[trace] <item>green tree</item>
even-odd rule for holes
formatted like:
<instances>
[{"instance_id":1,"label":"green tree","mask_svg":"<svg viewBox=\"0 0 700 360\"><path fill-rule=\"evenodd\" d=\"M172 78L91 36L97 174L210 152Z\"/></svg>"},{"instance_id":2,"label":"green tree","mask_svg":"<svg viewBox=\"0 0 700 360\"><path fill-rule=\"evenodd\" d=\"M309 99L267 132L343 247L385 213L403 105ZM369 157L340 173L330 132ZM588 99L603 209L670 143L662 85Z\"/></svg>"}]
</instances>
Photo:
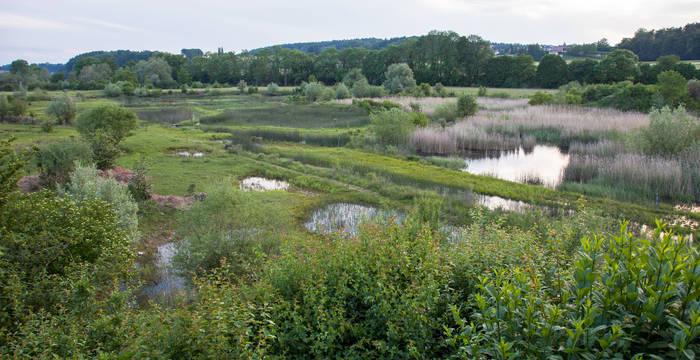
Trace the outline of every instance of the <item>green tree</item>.
<instances>
[{"instance_id":1,"label":"green tree","mask_svg":"<svg viewBox=\"0 0 700 360\"><path fill-rule=\"evenodd\" d=\"M346 88L352 88L356 82L360 81L364 79L366 82L367 78L363 75L362 70L358 68L355 68L351 70L345 75L342 82L348 87Z\"/></svg>"},{"instance_id":2,"label":"green tree","mask_svg":"<svg viewBox=\"0 0 700 360\"><path fill-rule=\"evenodd\" d=\"M465 117L474 115L478 110L478 105L474 96L467 94L462 94L458 96L457 105L458 109L456 114L460 117Z\"/></svg>"},{"instance_id":3,"label":"green tree","mask_svg":"<svg viewBox=\"0 0 700 360\"><path fill-rule=\"evenodd\" d=\"M660 93L667 105L674 107L685 101L689 94L686 79L681 74L673 70L667 70L660 73L657 78L658 80L657 85Z\"/></svg>"},{"instance_id":4,"label":"green tree","mask_svg":"<svg viewBox=\"0 0 700 360\"><path fill-rule=\"evenodd\" d=\"M617 49L611 52L598 64L597 69L598 74L601 81L609 83L614 82L618 82L628 80L632 80L639 76L640 72L638 64L638 56L629 50Z\"/></svg>"},{"instance_id":5,"label":"green tree","mask_svg":"<svg viewBox=\"0 0 700 360\"><path fill-rule=\"evenodd\" d=\"M76 162L92 163L93 159L93 155L92 150L89 145L79 139L61 139L41 147L37 153L36 158L36 162L40 170L40 176L43 182L47 184L63 184L67 182Z\"/></svg>"},{"instance_id":6,"label":"green tree","mask_svg":"<svg viewBox=\"0 0 700 360\"><path fill-rule=\"evenodd\" d=\"M103 169L109 169L118 155L119 151L118 145L136 126L137 122L137 118L134 113L126 109L121 108L112 104L99 106L79 116L76 122L77 131L91 144L98 168Z\"/></svg>"},{"instance_id":7,"label":"green tree","mask_svg":"<svg viewBox=\"0 0 700 360\"><path fill-rule=\"evenodd\" d=\"M398 145L403 144L415 126L411 115L402 110L397 108L394 108L389 110L376 113L370 114L370 119L372 126L372 130L376 136L378 141L386 145Z\"/></svg>"},{"instance_id":8,"label":"green tree","mask_svg":"<svg viewBox=\"0 0 700 360\"><path fill-rule=\"evenodd\" d=\"M416 87L416 82L413 75L413 72L409 66L405 63L401 63L399 64L393 64L389 66L386 72L384 86L389 92L396 94Z\"/></svg>"},{"instance_id":9,"label":"green tree","mask_svg":"<svg viewBox=\"0 0 700 360\"><path fill-rule=\"evenodd\" d=\"M67 93L63 93L48 105L46 109L46 115L55 119L60 124L71 124L76 115L76 108L75 104Z\"/></svg>"},{"instance_id":10,"label":"green tree","mask_svg":"<svg viewBox=\"0 0 700 360\"><path fill-rule=\"evenodd\" d=\"M568 79L568 70L567 65L563 58L558 55L548 54L542 58L537 68L536 78L539 86L546 88L556 88L566 83Z\"/></svg>"}]
</instances>

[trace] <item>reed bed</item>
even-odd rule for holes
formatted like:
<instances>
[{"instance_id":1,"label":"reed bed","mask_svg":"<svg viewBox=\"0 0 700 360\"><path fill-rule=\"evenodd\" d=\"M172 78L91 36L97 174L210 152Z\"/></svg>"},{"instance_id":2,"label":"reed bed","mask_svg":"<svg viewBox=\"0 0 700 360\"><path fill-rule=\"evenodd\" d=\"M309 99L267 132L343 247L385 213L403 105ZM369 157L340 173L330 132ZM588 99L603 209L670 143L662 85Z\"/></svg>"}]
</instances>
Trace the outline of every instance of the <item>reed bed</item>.
<instances>
[{"instance_id":1,"label":"reed bed","mask_svg":"<svg viewBox=\"0 0 700 360\"><path fill-rule=\"evenodd\" d=\"M534 137L530 136L510 136L493 133L489 133L465 120L447 128L435 127L420 128L414 131L409 140L409 145L421 153L428 154L447 155L462 151L492 151L515 150L521 146L527 150L534 148L536 141Z\"/></svg>"},{"instance_id":2,"label":"reed bed","mask_svg":"<svg viewBox=\"0 0 700 360\"><path fill-rule=\"evenodd\" d=\"M647 114L632 112L623 112L610 109L558 106L552 105L543 105L541 106L529 106L496 113L482 112L473 117L469 118L470 122L479 127L486 129L494 129L500 132L517 133L524 130L547 129L557 129L567 135L589 133L596 133L614 131L627 132L647 127L649 123L649 118Z\"/></svg>"},{"instance_id":3,"label":"reed bed","mask_svg":"<svg viewBox=\"0 0 700 360\"><path fill-rule=\"evenodd\" d=\"M612 157L625 152L626 147L624 142L618 141L603 140L595 143L588 143L572 142L569 147L569 154L584 155L589 155L599 157Z\"/></svg>"},{"instance_id":4,"label":"reed bed","mask_svg":"<svg viewBox=\"0 0 700 360\"><path fill-rule=\"evenodd\" d=\"M565 170L564 177L566 181L583 183L595 180L606 184L653 197L657 192L662 199L685 202L700 201L700 149L695 149L685 153L678 157L668 158L630 153L620 153L614 156L601 156L577 153L571 155L569 164Z\"/></svg>"},{"instance_id":5,"label":"reed bed","mask_svg":"<svg viewBox=\"0 0 700 360\"><path fill-rule=\"evenodd\" d=\"M419 104L423 113L430 115L434 112L436 107L449 102L455 103L457 98L429 97L395 97L367 98L376 102L390 101L399 104L406 110L411 110L411 104ZM479 108L488 111L500 111L511 110L526 107L528 106L528 99L512 99L494 98L478 97L477 101ZM341 99L333 101L338 103L350 105L353 99Z\"/></svg>"}]
</instances>

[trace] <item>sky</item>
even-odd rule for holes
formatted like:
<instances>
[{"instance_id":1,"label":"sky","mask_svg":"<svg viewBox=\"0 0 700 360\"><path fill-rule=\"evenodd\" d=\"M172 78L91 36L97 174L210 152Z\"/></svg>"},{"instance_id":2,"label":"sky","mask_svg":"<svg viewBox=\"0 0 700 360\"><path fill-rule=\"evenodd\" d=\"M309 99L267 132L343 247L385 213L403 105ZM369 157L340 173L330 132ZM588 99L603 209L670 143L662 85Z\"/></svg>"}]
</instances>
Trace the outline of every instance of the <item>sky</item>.
<instances>
[{"instance_id":1,"label":"sky","mask_svg":"<svg viewBox=\"0 0 700 360\"><path fill-rule=\"evenodd\" d=\"M638 28L653 29L682 26L700 20L700 0L596 0L574 1L534 0L410 0L396 1L380 0L364 1L257 0L253 1L223 0L137 0L29 0L15 1L3 0L0 6L0 64L6 64L19 58L34 62L63 63L79 53L97 50L156 50L179 53L181 48L199 48L206 52L222 47L227 51L237 51L285 43L371 37L386 38L426 34L432 30L451 30L463 35L475 34L493 42L556 44L594 42L606 37L613 46L624 37L631 37Z\"/></svg>"}]
</instances>

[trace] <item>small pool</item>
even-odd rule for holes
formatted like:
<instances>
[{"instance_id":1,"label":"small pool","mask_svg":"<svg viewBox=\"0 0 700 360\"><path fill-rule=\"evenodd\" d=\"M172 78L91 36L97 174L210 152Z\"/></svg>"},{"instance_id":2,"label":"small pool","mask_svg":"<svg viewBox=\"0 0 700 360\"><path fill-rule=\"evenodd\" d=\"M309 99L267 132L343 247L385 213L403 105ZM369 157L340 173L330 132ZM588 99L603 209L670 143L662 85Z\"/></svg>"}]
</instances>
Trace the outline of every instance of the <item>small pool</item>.
<instances>
[{"instance_id":1,"label":"small pool","mask_svg":"<svg viewBox=\"0 0 700 360\"><path fill-rule=\"evenodd\" d=\"M356 235L359 229L360 224L367 221L373 221L378 219L395 218L399 223L406 217L398 212L382 210L375 207L348 203L334 203L314 211L310 219L306 222L305 226L309 231L326 234L333 233L343 233L351 235Z\"/></svg>"},{"instance_id":2,"label":"small pool","mask_svg":"<svg viewBox=\"0 0 700 360\"><path fill-rule=\"evenodd\" d=\"M569 155L554 146L537 145L530 151L525 151L522 147L515 151L508 151L485 154L475 154L467 158L467 167L462 170L473 174L487 175L506 180L515 182L541 184L552 188L561 183L564 170L569 162Z\"/></svg>"},{"instance_id":3,"label":"small pool","mask_svg":"<svg viewBox=\"0 0 700 360\"><path fill-rule=\"evenodd\" d=\"M290 185L288 182L277 180L268 179L260 177L249 177L241 181L239 186L241 190L246 191L266 191L281 190L283 191L288 189Z\"/></svg>"}]
</instances>

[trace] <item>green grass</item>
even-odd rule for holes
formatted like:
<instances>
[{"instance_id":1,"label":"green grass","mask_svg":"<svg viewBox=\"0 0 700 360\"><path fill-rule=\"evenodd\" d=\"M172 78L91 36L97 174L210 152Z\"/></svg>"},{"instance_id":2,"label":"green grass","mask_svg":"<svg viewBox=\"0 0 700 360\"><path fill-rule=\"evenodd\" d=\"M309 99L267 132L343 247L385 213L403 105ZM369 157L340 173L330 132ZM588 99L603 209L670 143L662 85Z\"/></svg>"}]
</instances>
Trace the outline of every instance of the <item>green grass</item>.
<instances>
[{"instance_id":1,"label":"green grass","mask_svg":"<svg viewBox=\"0 0 700 360\"><path fill-rule=\"evenodd\" d=\"M338 104L323 104L297 105L277 104L261 108L252 108L229 110L219 115L212 116L201 119L201 124L239 126L272 126L302 128L345 128L366 126L369 122L369 117L363 110L350 106Z\"/></svg>"},{"instance_id":2,"label":"green grass","mask_svg":"<svg viewBox=\"0 0 700 360\"><path fill-rule=\"evenodd\" d=\"M487 96L499 93L507 94L508 97L513 99L522 98L529 98L537 92L555 93L557 91L554 89L516 88L487 88ZM479 88L477 87L447 87L447 90L454 91L456 95L463 93L469 94L475 96L477 96Z\"/></svg>"}]
</instances>

